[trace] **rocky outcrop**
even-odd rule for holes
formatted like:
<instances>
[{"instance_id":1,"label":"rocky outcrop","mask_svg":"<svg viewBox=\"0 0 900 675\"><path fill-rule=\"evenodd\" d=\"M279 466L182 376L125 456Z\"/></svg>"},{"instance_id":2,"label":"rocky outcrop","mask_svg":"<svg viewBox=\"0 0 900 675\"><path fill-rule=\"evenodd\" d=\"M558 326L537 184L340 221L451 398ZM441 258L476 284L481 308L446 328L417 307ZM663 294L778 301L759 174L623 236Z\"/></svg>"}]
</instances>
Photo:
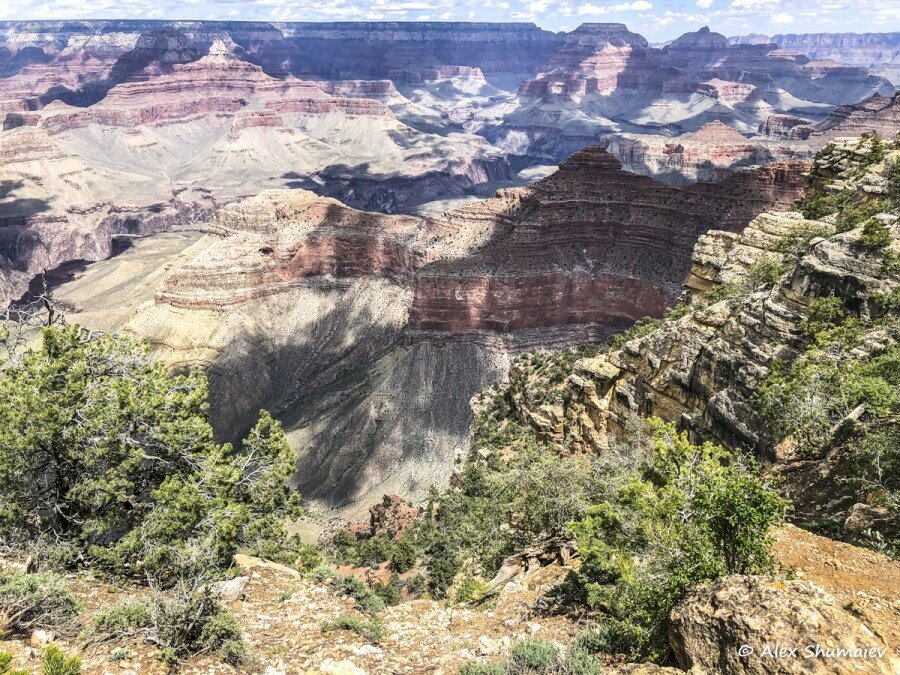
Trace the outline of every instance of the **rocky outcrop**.
<instances>
[{"instance_id":1,"label":"rocky outcrop","mask_svg":"<svg viewBox=\"0 0 900 675\"><path fill-rule=\"evenodd\" d=\"M891 645L880 637L855 614L845 609L826 591L806 581L785 581L756 577L733 576L722 578L689 591L686 596L673 610L670 617L669 639L680 665L694 672L728 675L746 674L841 673L848 672L895 673L900 665Z\"/></svg>"},{"instance_id":2,"label":"rocky outcrop","mask_svg":"<svg viewBox=\"0 0 900 675\"><path fill-rule=\"evenodd\" d=\"M358 539L364 539L372 537L386 537L396 540L422 516L423 512L422 507L411 504L398 495L384 495L381 501L370 508L368 521L351 523L348 527L349 532Z\"/></svg>"},{"instance_id":3,"label":"rocky outcrop","mask_svg":"<svg viewBox=\"0 0 900 675\"><path fill-rule=\"evenodd\" d=\"M627 170L670 183L679 184L720 181L740 167L764 166L773 162L802 161L812 156L814 150L804 143L746 137L719 120L705 124L697 131L674 137L646 134L616 134L606 137L600 145L616 157ZM770 127L780 123L784 127L790 123L773 115L766 121L769 137L789 138ZM799 120L797 124L805 124L807 120Z\"/></svg>"},{"instance_id":4,"label":"rocky outcrop","mask_svg":"<svg viewBox=\"0 0 900 675\"><path fill-rule=\"evenodd\" d=\"M811 120L801 117L790 115L770 115L760 127L758 131L760 135L770 138L791 139L803 139L808 137L809 133L808 127L814 123Z\"/></svg>"}]
</instances>

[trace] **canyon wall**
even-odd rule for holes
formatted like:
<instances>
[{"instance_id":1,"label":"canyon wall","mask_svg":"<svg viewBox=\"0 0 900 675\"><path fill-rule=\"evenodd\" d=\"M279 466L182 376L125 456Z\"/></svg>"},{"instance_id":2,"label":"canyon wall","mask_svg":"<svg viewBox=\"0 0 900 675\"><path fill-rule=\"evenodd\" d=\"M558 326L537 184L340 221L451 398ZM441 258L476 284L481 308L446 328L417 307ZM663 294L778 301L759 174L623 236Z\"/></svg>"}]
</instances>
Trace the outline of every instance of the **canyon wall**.
<instances>
[{"instance_id":1,"label":"canyon wall","mask_svg":"<svg viewBox=\"0 0 900 675\"><path fill-rule=\"evenodd\" d=\"M776 34L770 38L763 35L753 35L729 38L733 44L746 44L770 42L796 53L804 55L815 60L830 60L840 63L869 67L874 73L884 76L896 84L900 81L900 32L888 32L884 33L818 33L796 34Z\"/></svg>"},{"instance_id":2,"label":"canyon wall","mask_svg":"<svg viewBox=\"0 0 900 675\"><path fill-rule=\"evenodd\" d=\"M224 206L204 226L208 234L158 266L167 270L149 291L128 293L129 284L143 284L143 273L121 281L129 252L95 268L115 268L121 295L99 299L78 289L96 274L90 266L82 278L59 288L60 298L73 308L72 320L146 336L173 368L203 366L209 374L215 426L224 439L240 436L263 406L282 420L302 458L296 486L317 505L363 509L373 495L388 493L420 494L448 480L455 460L468 446L469 398L506 372L510 354L523 349L564 346L600 339L647 314L661 315L676 296L697 237L712 227L740 230L754 215L772 206L785 207L800 194L804 164L783 164L739 173L720 183L686 187L666 185L622 170L614 158L594 147L576 155L555 174L527 187L502 190L497 197L434 218L362 212L304 190L271 190Z\"/></svg>"}]
</instances>

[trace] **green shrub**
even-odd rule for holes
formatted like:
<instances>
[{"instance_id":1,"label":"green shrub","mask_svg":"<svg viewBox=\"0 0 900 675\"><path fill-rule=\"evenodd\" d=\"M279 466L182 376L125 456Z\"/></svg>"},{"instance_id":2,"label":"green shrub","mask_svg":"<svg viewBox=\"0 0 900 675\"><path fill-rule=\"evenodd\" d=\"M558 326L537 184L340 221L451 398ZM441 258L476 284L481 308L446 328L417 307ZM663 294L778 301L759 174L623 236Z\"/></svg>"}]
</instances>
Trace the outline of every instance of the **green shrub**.
<instances>
[{"instance_id":1,"label":"green shrub","mask_svg":"<svg viewBox=\"0 0 900 675\"><path fill-rule=\"evenodd\" d=\"M35 629L47 629L65 633L72 625L81 607L74 597L66 588L62 579L54 574L22 574L10 571L0 571L0 631L12 633L29 633Z\"/></svg>"},{"instance_id":2,"label":"green shrub","mask_svg":"<svg viewBox=\"0 0 900 675\"><path fill-rule=\"evenodd\" d=\"M866 220L860 239L863 246L870 249L884 249L889 246L893 239L889 229L877 220L873 219Z\"/></svg>"},{"instance_id":3,"label":"green shrub","mask_svg":"<svg viewBox=\"0 0 900 675\"><path fill-rule=\"evenodd\" d=\"M349 575L341 578L339 587L342 592L356 600L364 612L371 612L376 613L385 610L385 602L374 592L368 587L364 581L353 575Z\"/></svg>"},{"instance_id":4,"label":"green shrub","mask_svg":"<svg viewBox=\"0 0 900 675\"><path fill-rule=\"evenodd\" d=\"M45 651L42 666L42 675L79 675L81 671L81 661L75 657L67 657L54 645L49 645Z\"/></svg>"},{"instance_id":5,"label":"green shrub","mask_svg":"<svg viewBox=\"0 0 900 675\"><path fill-rule=\"evenodd\" d=\"M510 650L509 663L511 668L528 672L532 671L540 673L545 672L556 666L560 656L559 650L553 643L532 639L526 639L513 644Z\"/></svg>"},{"instance_id":6,"label":"green shrub","mask_svg":"<svg viewBox=\"0 0 900 675\"><path fill-rule=\"evenodd\" d=\"M487 585L482 579L471 574L466 574L456 590L454 601L458 603L465 603L478 602L484 599L487 589Z\"/></svg>"},{"instance_id":7,"label":"green shrub","mask_svg":"<svg viewBox=\"0 0 900 675\"><path fill-rule=\"evenodd\" d=\"M887 168L888 190L888 197L892 208L896 208L900 207L900 160L894 160Z\"/></svg>"},{"instance_id":8,"label":"green shrub","mask_svg":"<svg viewBox=\"0 0 900 675\"><path fill-rule=\"evenodd\" d=\"M334 581L339 577L334 567L326 563L322 562L315 567L307 574L307 578L314 582L321 583L327 581Z\"/></svg>"},{"instance_id":9,"label":"green shrub","mask_svg":"<svg viewBox=\"0 0 900 675\"><path fill-rule=\"evenodd\" d=\"M396 574L393 574L389 583L385 584L377 582L372 585L372 592L382 600L386 606L394 606L400 603L401 599L401 586L399 578Z\"/></svg>"},{"instance_id":10,"label":"green shrub","mask_svg":"<svg viewBox=\"0 0 900 675\"><path fill-rule=\"evenodd\" d=\"M356 633L370 641L376 643L383 639L385 634L384 628L378 620L374 619L363 621L353 617L345 616L340 616L333 620L323 622L322 627L323 632L338 630L347 630Z\"/></svg>"},{"instance_id":11,"label":"green shrub","mask_svg":"<svg viewBox=\"0 0 900 675\"><path fill-rule=\"evenodd\" d=\"M661 320L650 317L644 317L627 329L610 337L605 344L610 348L614 350L621 349L624 344L632 340L644 337L655 331L662 324Z\"/></svg>"},{"instance_id":12,"label":"green shrub","mask_svg":"<svg viewBox=\"0 0 900 675\"><path fill-rule=\"evenodd\" d=\"M823 333L846 323L849 317L844 308L842 298L834 297L823 297L815 299L811 304L808 315L801 325L801 330L811 341L815 341Z\"/></svg>"},{"instance_id":13,"label":"green shrub","mask_svg":"<svg viewBox=\"0 0 900 675\"><path fill-rule=\"evenodd\" d=\"M754 406L775 438L791 436L807 449L814 450L824 447L832 439L836 425L856 407L864 403L869 414L884 415L893 410L900 399L900 351L894 347L874 357L862 359L849 350L855 345L855 340L844 346L835 346L844 338L839 329L817 333L816 345L791 364L776 362L753 396ZM836 343L835 334L840 338Z\"/></svg>"},{"instance_id":14,"label":"green shrub","mask_svg":"<svg viewBox=\"0 0 900 675\"><path fill-rule=\"evenodd\" d=\"M794 260L798 259L804 255L809 251L811 241L817 238L830 236L835 232L833 227L823 224L811 224L799 229L793 229L786 235L778 239L774 246L774 250L785 255Z\"/></svg>"},{"instance_id":15,"label":"green shrub","mask_svg":"<svg viewBox=\"0 0 900 675\"><path fill-rule=\"evenodd\" d=\"M851 476L856 486L867 493L869 502L884 504L895 513L900 512L900 426L890 423L875 423L865 428L852 440L851 447L852 472ZM895 539L887 542L887 546L897 546Z\"/></svg>"},{"instance_id":16,"label":"green shrub","mask_svg":"<svg viewBox=\"0 0 900 675\"><path fill-rule=\"evenodd\" d=\"M566 654L561 670L566 675L600 675L602 671L600 662L590 654L585 651L574 649L570 649Z\"/></svg>"},{"instance_id":17,"label":"green shrub","mask_svg":"<svg viewBox=\"0 0 900 675\"><path fill-rule=\"evenodd\" d=\"M667 310L665 317L668 320L677 320L691 313L692 311L692 306L688 303L679 303Z\"/></svg>"},{"instance_id":18,"label":"green shrub","mask_svg":"<svg viewBox=\"0 0 900 675\"><path fill-rule=\"evenodd\" d=\"M152 361L147 344L130 338L89 332L71 324L44 328L39 342L0 369L0 525L8 541L23 542L52 538L78 549L81 560L119 574L149 573L166 577L173 558L194 543L214 553L212 562L219 570L227 569L239 545L253 546L266 539L284 540L283 520L299 515L299 496L291 493L285 481L295 472L296 455L290 448L279 423L263 411L238 452L216 442L208 419L207 380L200 371L170 376L164 364Z\"/></svg>"},{"instance_id":19,"label":"green shrub","mask_svg":"<svg viewBox=\"0 0 900 675\"><path fill-rule=\"evenodd\" d=\"M301 572L309 572L322 562L321 554L316 547L302 541L299 536L295 534L282 541L269 537L263 538L255 543L253 547L248 550L251 555L292 567Z\"/></svg>"},{"instance_id":20,"label":"green shrub","mask_svg":"<svg viewBox=\"0 0 900 675\"><path fill-rule=\"evenodd\" d=\"M390 559L393 569L399 574L403 574L414 567L417 559L417 552L415 546L409 538L402 537L395 542L390 555Z\"/></svg>"},{"instance_id":21,"label":"green shrub","mask_svg":"<svg viewBox=\"0 0 900 675\"><path fill-rule=\"evenodd\" d=\"M194 654L217 652L223 660L233 665L244 660L246 656L246 649L243 643L240 630L232 615L221 605L220 600L197 580L192 580L183 587L153 595L152 618L155 634L161 648L163 660L169 665L173 665Z\"/></svg>"},{"instance_id":22,"label":"green shrub","mask_svg":"<svg viewBox=\"0 0 900 675\"><path fill-rule=\"evenodd\" d=\"M809 191L805 197L800 201L798 207L805 219L818 220L824 217L838 212L839 210L847 200L849 196L849 192L829 193L825 193L814 189Z\"/></svg>"},{"instance_id":23,"label":"green shrub","mask_svg":"<svg viewBox=\"0 0 900 675\"><path fill-rule=\"evenodd\" d=\"M126 635L132 634L141 629L146 628L152 625L152 618L150 608L145 602L125 601L98 615L94 619L90 634L95 639L103 641L113 640Z\"/></svg>"},{"instance_id":24,"label":"green shrub","mask_svg":"<svg viewBox=\"0 0 900 675\"><path fill-rule=\"evenodd\" d=\"M415 564L417 556L417 549L407 536L403 536L396 540L389 536L375 536L360 540L355 539L347 530L339 530L332 539L332 544L340 561L356 567L363 566L375 566L387 561L391 563L394 571L401 574L412 568Z\"/></svg>"},{"instance_id":25,"label":"green shrub","mask_svg":"<svg viewBox=\"0 0 900 675\"><path fill-rule=\"evenodd\" d=\"M697 305L701 308L705 308L720 302L734 297L741 293L741 288L738 284L724 283L715 286L703 292L697 299Z\"/></svg>"},{"instance_id":26,"label":"green shrub","mask_svg":"<svg viewBox=\"0 0 900 675\"><path fill-rule=\"evenodd\" d=\"M428 579L428 591L434 597L440 599L446 597L447 589L451 586L459 568L455 552L451 552L451 548L448 542L439 540L427 551Z\"/></svg>"},{"instance_id":27,"label":"green shrub","mask_svg":"<svg viewBox=\"0 0 900 675\"><path fill-rule=\"evenodd\" d=\"M743 285L749 290L754 290L768 288L772 287L780 278L784 271L784 267L780 260L772 257L764 257L751 265L747 272L746 278Z\"/></svg>"},{"instance_id":28,"label":"green shrub","mask_svg":"<svg viewBox=\"0 0 900 675\"><path fill-rule=\"evenodd\" d=\"M0 651L0 675L31 675L28 670L20 669L12 669L12 655L7 652Z\"/></svg>"},{"instance_id":29,"label":"green shrub","mask_svg":"<svg viewBox=\"0 0 900 675\"><path fill-rule=\"evenodd\" d=\"M875 199L870 199L852 205L848 205L843 208L836 219L836 231L840 233L847 232L865 223L873 216L879 213L891 209L887 201L879 198Z\"/></svg>"},{"instance_id":30,"label":"green shrub","mask_svg":"<svg viewBox=\"0 0 900 675\"><path fill-rule=\"evenodd\" d=\"M570 587L583 587L587 603L606 614L598 627L577 637L575 647L586 652L602 651L625 654L628 658L664 661L670 656L666 635L668 614L688 585L728 574L758 574L772 569L768 530L784 516L784 502L743 463L718 446L709 443L694 445L671 425L651 419L647 435L631 447L632 464L621 467L607 485L607 499L591 508L585 517L570 525L584 563L569 581Z\"/></svg>"}]
</instances>

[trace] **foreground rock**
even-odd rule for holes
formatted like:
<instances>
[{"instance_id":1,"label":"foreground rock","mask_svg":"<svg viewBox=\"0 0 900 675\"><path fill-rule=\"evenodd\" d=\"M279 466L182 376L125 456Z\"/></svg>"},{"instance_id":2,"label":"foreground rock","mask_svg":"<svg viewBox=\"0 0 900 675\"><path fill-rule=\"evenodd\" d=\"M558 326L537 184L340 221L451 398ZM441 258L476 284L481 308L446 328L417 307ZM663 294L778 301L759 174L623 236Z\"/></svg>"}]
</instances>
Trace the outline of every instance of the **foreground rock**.
<instances>
[{"instance_id":1,"label":"foreground rock","mask_svg":"<svg viewBox=\"0 0 900 675\"><path fill-rule=\"evenodd\" d=\"M727 675L752 674L837 673L855 672L893 674L900 670L900 661L892 651L893 646L884 642L872 629L842 606L834 597L819 587L807 581L782 581L760 577L730 576L692 590L672 612L669 639L680 665L695 672Z\"/></svg>"},{"instance_id":2,"label":"foreground rock","mask_svg":"<svg viewBox=\"0 0 900 675\"><path fill-rule=\"evenodd\" d=\"M492 607L475 607L421 599L388 608L378 616L386 632L379 644L350 631L322 632L321 623L345 615L365 620L351 599L339 595L330 585L308 581L296 569L239 554L235 561L240 571L240 593L228 596L228 606L239 624L259 672L288 675L317 675L341 665L349 671L380 675L399 673L453 675L466 663L503 660L514 640L530 637L567 645L584 625L582 618L542 614L540 598L578 562L531 558L512 580L503 585ZM728 663L718 661L720 650L756 626L753 636L785 644L792 637L824 641L833 628L824 620L837 621L834 630L851 630L838 636L836 644L845 646L863 625L871 630L870 643L894 647L900 646L900 564L872 551L834 542L789 525L776 531L774 552L780 563L791 568L797 581L753 580L735 576L708 587L698 589L680 609L678 621L692 621L678 630L693 661L692 675L727 675L731 673L856 672L884 673L891 670L851 670L842 662L835 670L779 671L773 661L761 662L771 670L728 670ZM86 644L70 637L53 638L64 651L83 659L82 675L166 673L156 646L137 635L99 644ZM124 600L146 597L146 588L110 584L82 574L65 582L85 608L79 620L87 626L92 617ZM0 643L0 650L13 652L15 666L38 671L41 651L30 646L30 635L8 637ZM219 663L216 654L208 654L189 659L180 672L195 674L252 672ZM671 675L682 671L645 664L618 664L602 668L602 675ZM895 667L887 657L881 662L866 661L867 665ZM111 654L127 654L122 661L111 663Z\"/></svg>"}]
</instances>

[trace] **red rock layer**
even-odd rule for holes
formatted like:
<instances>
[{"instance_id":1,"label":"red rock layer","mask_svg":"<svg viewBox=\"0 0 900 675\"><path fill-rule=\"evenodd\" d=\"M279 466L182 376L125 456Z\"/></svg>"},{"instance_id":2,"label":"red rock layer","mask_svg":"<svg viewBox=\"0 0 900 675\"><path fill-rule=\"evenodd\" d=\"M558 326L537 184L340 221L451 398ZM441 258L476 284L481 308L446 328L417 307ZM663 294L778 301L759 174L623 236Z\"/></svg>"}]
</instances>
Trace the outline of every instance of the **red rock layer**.
<instances>
[{"instance_id":1,"label":"red rock layer","mask_svg":"<svg viewBox=\"0 0 900 675\"><path fill-rule=\"evenodd\" d=\"M414 272L425 260L423 251L417 243L417 236L427 234L433 221L410 216L394 216L356 211L334 200L321 198L302 190L290 191L269 191L223 208L213 216L213 232L224 237L209 254L204 253L168 277L156 295L156 301L182 307L217 308L279 293L312 277L328 276L336 279L363 276L383 277L401 285L409 285Z\"/></svg>"},{"instance_id":2,"label":"red rock layer","mask_svg":"<svg viewBox=\"0 0 900 675\"><path fill-rule=\"evenodd\" d=\"M623 327L646 315L660 315L676 296L689 267L691 251L699 235L712 228L738 230L760 211L787 207L802 191L804 164L781 164L740 172L720 183L677 187L624 171L616 160L597 147L575 154L557 173L529 187L499 191L498 196L435 219L361 212L305 191L268 191L221 209L213 219L213 230L224 238L170 275L157 295L157 302L187 307L217 308L280 292L322 277L331 281L372 275L413 290L408 325L410 341L484 341L485 337L524 334L530 347L554 345Z\"/></svg>"},{"instance_id":3,"label":"red rock layer","mask_svg":"<svg viewBox=\"0 0 900 675\"><path fill-rule=\"evenodd\" d=\"M337 111L352 114L391 117L391 111L371 98L332 97L314 83L288 78L281 80L266 75L261 68L235 57L220 40L213 44L209 54L196 61L172 66L169 72L120 84L112 88L99 103L88 108L74 108L54 102L43 111L43 126L49 133L54 134L95 123L106 126L122 126L127 127L184 120L200 115L215 115L232 116L251 102L262 103L268 111L282 113L322 114Z\"/></svg>"},{"instance_id":4,"label":"red rock layer","mask_svg":"<svg viewBox=\"0 0 900 675\"><path fill-rule=\"evenodd\" d=\"M471 257L436 262L417 272L409 324L414 340L418 331L432 339L437 331L449 334L475 330L502 332L566 325L625 326L643 315L660 315L677 294L689 267L692 248L699 235L712 228L738 231L753 217L764 210L785 208L803 193L805 164L780 164L736 173L722 182L681 187L663 184L622 170L617 160L598 148L589 148L573 156L557 173L530 187L504 193L489 202L453 213L454 219L482 219L503 214L508 220L496 229L501 233Z\"/></svg>"}]
</instances>

